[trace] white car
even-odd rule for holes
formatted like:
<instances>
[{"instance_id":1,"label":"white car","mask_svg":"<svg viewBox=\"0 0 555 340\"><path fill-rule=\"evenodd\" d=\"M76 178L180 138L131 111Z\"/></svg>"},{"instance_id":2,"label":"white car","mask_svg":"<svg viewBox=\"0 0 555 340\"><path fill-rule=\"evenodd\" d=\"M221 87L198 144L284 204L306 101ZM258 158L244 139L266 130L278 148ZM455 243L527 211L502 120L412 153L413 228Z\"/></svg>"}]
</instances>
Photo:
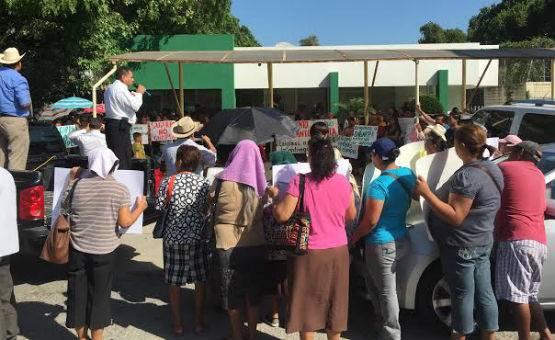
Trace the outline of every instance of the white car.
<instances>
[{"instance_id":1,"label":"white car","mask_svg":"<svg viewBox=\"0 0 555 340\"><path fill-rule=\"evenodd\" d=\"M426 321L434 321L447 326L451 325L451 308L450 291L443 275L437 247L435 243L429 239L426 227L423 221L408 226L409 230L408 234L411 244L411 254L400 261L397 270L397 291L400 307L405 309L416 310L419 317ZM548 208L546 212L545 226L547 234L548 250L548 258L544 268L540 297L540 302L546 310L555 310L555 259L555 144L543 145L544 156L539 166L546 178ZM354 270L360 272L361 264L354 256Z\"/></svg>"}]
</instances>

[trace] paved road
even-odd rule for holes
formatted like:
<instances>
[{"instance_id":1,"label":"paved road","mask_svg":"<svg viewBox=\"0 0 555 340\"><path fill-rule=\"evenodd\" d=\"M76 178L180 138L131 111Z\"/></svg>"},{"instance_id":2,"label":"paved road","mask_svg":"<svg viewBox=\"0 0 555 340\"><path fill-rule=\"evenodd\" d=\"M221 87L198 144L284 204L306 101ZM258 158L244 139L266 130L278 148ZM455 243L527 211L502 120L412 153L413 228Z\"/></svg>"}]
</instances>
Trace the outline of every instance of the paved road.
<instances>
[{"instance_id":1,"label":"paved road","mask_svg":"<svg viewBox=\"0 0 555 340\"><path fill-rule=\"evenodd\" d=\"M113 325L106 329L106 339L174 339L170 331L167 289L163 282L161 241L150 238L151 228L146 228L144 235L124 235L124 243L118 250L117 272L112 297ZM65 316L66 285L64 268L28 258L17 258L13 264L15 287L22 338L57 340L74 339L73 332L64 328ZM350 324L351 331L345 333L342 338L355 340L372 339L370 333L371 307L365 302L358 299L351 299ZM425 326L413 312L403 311L401 321L403 328L403 339L422 339L431 340L447 338L445 331L433 327ZM195 337L189 328L184 338L191 339L220 339L228 333L227 317L209 304L207 320L211 323L209 333L202 337ZM260 333L259 339L298 339L298 336L286 335L283 328L273 328L261 323L258 328ZM185 324L192 322L192 305L193 299L191 287L187 287L183 292ZM499 339L517 339L513 332L500 333ZM317 339L325 339L324 335L320 334Z\"/></svg>"}]
</instances>

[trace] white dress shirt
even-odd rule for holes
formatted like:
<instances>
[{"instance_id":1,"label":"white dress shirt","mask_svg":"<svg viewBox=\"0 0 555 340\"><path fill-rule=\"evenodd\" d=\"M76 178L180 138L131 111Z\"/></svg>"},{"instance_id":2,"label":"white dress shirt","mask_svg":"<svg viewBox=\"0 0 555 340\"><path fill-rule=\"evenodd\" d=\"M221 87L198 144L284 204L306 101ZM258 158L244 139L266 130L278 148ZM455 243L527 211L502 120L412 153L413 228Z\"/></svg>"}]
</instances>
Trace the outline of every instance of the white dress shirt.
<instances>
[{"instance_id":1,"label":"white dress shirt","mask_svg":"<svg viewBox=\"0 0 555 340\"><path fill-rule=\"evenodd\" d=\"M110 84L104 93L105 117L109 119L121 120L123 118L127 118L130 124L135 124L137 119L136 113L142 105L143 101L142 94L134 92L130 92L127 86L119 80L117 80Z\"/></svg>"},{"instance_id":2,"label":"white dress shirt","mask_svg":"<svg viewBox=\"0 0 555 340\"><path fill-rule=\"evenodd\" d=\"M15 182L11 174L4 168L0 167L0 201L2 204L2 211L0 214L0 257L10 255L19 252L19 244L17 222L17 206L16 202L17 198Z\"/></svg>"},{"instance_id":3,"label":"white dress shirt","mask_svg":"<svg viewBox=\"0 0 555 340\"><path fill-rule=\"evenodd\" d=\"M176 156L178 148L182 145L188 145L196 147L201 153L201 160L199 166L195 172L196 174L201 175L204 169L206 168L215 166L217 159L216 153L208 149L202 145L198 144L192 139L187 139L185 140L181 139L169 144L166 144L163 149L163 156L166 166L166 176L170 176L176 173Z\"/></svg>"},{"instance_id":4,"label":"white dress shirt","mask_svg":"<svg viewBox=\"0 0 555 340\"><path fill-rule=\"evenodd\" d=\"M81 156L87 156L93 150L99 147L107 147L106 136L98 130L92 130L88 132L84 129L72 132L68 137L71 141L79 146Z\"/></svg>"}]
</instances>

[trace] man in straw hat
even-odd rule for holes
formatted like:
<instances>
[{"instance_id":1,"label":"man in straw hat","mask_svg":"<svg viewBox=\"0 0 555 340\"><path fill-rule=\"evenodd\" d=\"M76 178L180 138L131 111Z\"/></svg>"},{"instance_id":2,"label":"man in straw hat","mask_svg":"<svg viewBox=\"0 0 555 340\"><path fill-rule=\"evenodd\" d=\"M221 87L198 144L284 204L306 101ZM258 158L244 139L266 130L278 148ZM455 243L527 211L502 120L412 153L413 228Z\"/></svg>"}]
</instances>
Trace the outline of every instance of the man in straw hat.
<instances>
[{"instance_id":1,"label":"man in straw hat","mask_svg":"<svg viewBox=\"0 0 555 340\"><path fill-rule=\"evenodd\" d=\"M196 173L201 174L204 169L215 165L217 158L217 151L215 147L208 136L204 135L201 137L207 147L197 144L194 140L194 134L202 128L202 124L195 122L190 116L185 116L173 124L172 129L172 133L176 139L173 143L165 145L163 152L163 156L166 166L167 173L165 174L168 176L175 174L176 170L176 155L178 148L182 145L190 145L195 147L201 151L202 158Z\"/></svg>"},{"instance_id":2,"label":"man in straw hat","mask_svg":"<svg viewBox=\"0 0 555 340\"><path fill-rule=\"evenodd\" d=\"M146 90L144 86L139 84L135 92L130 92L129 87L133 85L135 80L131 68L124 66L120 66L116 72L116 79L106 90L104 94L105 112L105 122L106 139L108 147L113 151L120 161L119 168L124 170L131 168L131 162L133 155L130 134L131 125L136 123L137 118L136 113L143 104L143 95Z\"/></svg>"},{"instance_id":3,"label":"man in straw hat","mask_svg":"<svg viewBox=\"0 0 555 340\"><path fill-rule=\"evenodd\" d=\"M29 137L27 117L30 115L31 100L28 83L27 79L20 74L22 66L21 60L25 54L21 55L16 48L11 47L4 50L0 57L0 103L0 166L13 170L25 170L28 155L29 145Z\"/></svg>"}]
</instances>

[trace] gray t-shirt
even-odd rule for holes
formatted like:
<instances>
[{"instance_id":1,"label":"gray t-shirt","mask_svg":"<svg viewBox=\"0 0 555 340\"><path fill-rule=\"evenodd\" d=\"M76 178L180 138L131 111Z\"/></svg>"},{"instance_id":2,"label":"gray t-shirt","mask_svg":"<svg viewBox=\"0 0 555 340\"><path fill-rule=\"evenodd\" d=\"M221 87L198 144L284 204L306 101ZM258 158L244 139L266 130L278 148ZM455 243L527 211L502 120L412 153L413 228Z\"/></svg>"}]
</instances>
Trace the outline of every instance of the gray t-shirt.
<instances>
[{"instance_id":1,"label":"gray t-shirt","mask_svg":"<svg viewBox=\"0 0 555 340\"><path fill-rule=\"evenodd\" d=\"M503 190L504 183L502 173L498 166L491 162L478 160L462 166L437 192L438 197L446 203L451 192L474 200L468 215L460 226L454 226L447 223L432 212L428 221L431 233L437 243L441 246L470 247L490 245L493 241L494 220L500 205L501 194L499 189ZM478 167L488 168L491 176L481 169Z\"/></svg>"}]
</instances>

